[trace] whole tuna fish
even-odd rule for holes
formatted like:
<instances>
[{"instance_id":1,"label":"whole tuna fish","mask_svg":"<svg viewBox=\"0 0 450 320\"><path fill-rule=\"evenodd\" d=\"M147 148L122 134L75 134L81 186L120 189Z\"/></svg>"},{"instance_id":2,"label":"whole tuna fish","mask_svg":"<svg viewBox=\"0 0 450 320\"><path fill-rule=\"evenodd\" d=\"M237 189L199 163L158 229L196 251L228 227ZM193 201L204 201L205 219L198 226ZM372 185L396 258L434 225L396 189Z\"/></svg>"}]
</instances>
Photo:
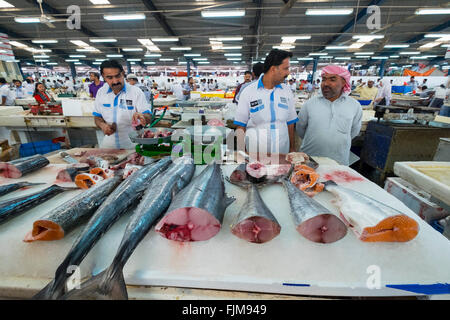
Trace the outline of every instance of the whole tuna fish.
<instances>
[{"instance_id":1,"label":"whole tuna fish","mask_svg":"<svg viewBox=\"0 0 450 320\"><path fill-rule=\"evenodd\" d=\"M119 174L114 177L103 182L85 191L54 209L44 216L34 222L32 230L25 237L24 242L31 242L40 240L45 241L59 240L66 236L69 232L92 216L97 209L114 189L119 185L123 177Z\"/></svg>"},{"instance_id":2,"label":"whole tuna fish","mask_svg":"<svg viewBox=\"0 0 450 320\"><path fill-rule=\"evenodd\" d=\"M211 238L219 232L226 208L236 199L226 197L222 171L220 165L216 163L211 163L196 177L192 180L190 184L179 193L174 198L164 217L157 223L155 230L162 236L170 240L183 241L198 241L207 240Z\"/></svg>"},{"instance_id":3,"label":"whole tuna fish","mask_svg":"<svg viewBox=\"0 0 450 320\"><path fill-rule=\"evenodd\" d=\"M76 190L73 188L64 188L57 185L53 185L49 187L35 193L29 195L16 198L0 202L0 225L11 219L18 216L27 211L46 201L63 192L69 190Z\"/></svg>"},{"instance_id":4,"label":"whole tuna fish","mask_svg":"<svg viewBox=\"0 0 450 320\"><path fill-rule=\"evenodd\" d=\"M170 158L165 158L156 163L145 166L121 183L106 199L93 215L84 229L75 242L64 260L56 270L55 277L46 287L33 297L35 299L56 299L62 296L65 292L65 283L70 275L67 272L67 267L75 265L79 265L91 249L108 229L131 207L139 200L153 179L160 173L167 169L171 162Z\"/></svg>"},{"instance_id":5,"label":"whole tuna fish","mask_svg":"<svg viewBox=\"0 0 450 320\"><path fill-rule=\"evenodd\" d=\"M128 297L125 282L123 276L123 269L128 260L140 242L150 230L153 224L156 220L169 206L173 196L190 182L195 170L192 158L188 157L183 157L178 159L162 174L152 181L126 227L122 240L115 257L109 268L82 284L80 289L71 291L62 297L62 299L127 299Z\"/></svg>"},{"instance_id":6,"label":"whole tuna fish","mask_svg":"<svg viewBox=\"0 0 450 320\"><path fill-rule=\"evenodd\" d=\"M0 162L0 174L7 178L12 178L16 179L21 177L29 173L33 172L42 168L49 164L49 160L43 156L39 154L32 156L18 159L8 162Z\"/></svg>"},{"instance_id":7,"label":"whole tuna fish","mask_svg":"<svg viewBox=\"0 0 450 320\"><path fill-rule=\"evenodd\" d=\"M277 220L260 196L257 186L253 184L251 184L247 193L246 199L243 205L231 226L231 232L238 237L247 241L257 243L262 243L270 241L280 233L281 228Z\"/></svg>"},{"instance_id":8,"label":"whole tuna fish","mask_svg":"<svg viewBox=\"0 0 450 320\"><path fill-rule=\"evenodd\" d=\"M283 184L288 194L292 215L297 231L310 241L322 243L329 243L334 242L344 237L347 233L347 229L344 223L336 216L323 206L293 185L288 179L283 180Z\"/></svg>"},{"instance_id":9,"label":"whole tuna fish","mask_svg":"<svg viewBox=\"0 0 450 320\"><path fill-rule=\"evenodd\" d=\"M17 183L16 183L0 186L0 196L2 196L10 193L19 189L31 186L41 185L45 183L37 183L23 182L19 182Z\"/></svg>"},{"instance_id":10,"label":"whole tuna fish","mask_svg":"<svg viewBox=\"0 0 450 320\"><path fill-rule=\"evenodd\" d=\"M337 196L341 215L344 221L354 232L360 240L368 242L405 242L414 239L419 231L418 223L413 219L399 211L378 201L358 192L338 185L332 181L325 182L325 189Z\"/></svg>"}]
</instances>

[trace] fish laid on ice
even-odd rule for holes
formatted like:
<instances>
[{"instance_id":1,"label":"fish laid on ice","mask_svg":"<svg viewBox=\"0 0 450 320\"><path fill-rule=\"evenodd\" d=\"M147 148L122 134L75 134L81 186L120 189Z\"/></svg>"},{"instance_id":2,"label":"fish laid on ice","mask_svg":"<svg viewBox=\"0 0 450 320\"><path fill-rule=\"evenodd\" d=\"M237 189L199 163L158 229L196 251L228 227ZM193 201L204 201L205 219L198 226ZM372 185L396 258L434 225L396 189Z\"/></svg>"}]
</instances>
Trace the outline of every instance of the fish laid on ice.
<instances>
[{"instance_id":1,"label":"fish laid on ice","mask_svg":"<svg viewBox=\"0 0 450 320\"><path fill-rule=\"evenodd\" d=\"M50 161L45 157L39 154L32 156L18 159L8 162L0 162L0 174L7 178L11 178L16 179L21 177L27 174L38 170L48 165Z\"/></svg>"},{"instance_id":2,"label":"fish laid on ice","mask_svg":"<svg viewBox=\"0 0 450 320\"><path fill-rule=\"evenodd\" d=\"M56 179L63 182L74 182L77 175L81 173L85 173L89 172L90 167L88 164L84 163L79 163L70 166L64 169L61 169L57 174L57 175Z\"/></svg>"},{"instance_id":3,"label":"fish laid on ice","mask_svg":"<svg viewBox=\"0 0 450 320\"><path fill-rule=\"evenodd\" d=\"M85 282L81 284L81 288L72 290L62 297L62 299L127 299L128 296L123 275L123 269L128 260L138 245L150 230L156 220L169 206L174 195L185 187L191 180L195 170L195 166L191 157L182 157L174 161L174 162L168 169L152 181L126 227L121 243L111 264L106 270Z\"/></svg>"},{"instance_id":4,"label":"fish laid on ice","mask_svg":"<svg viewBox=\"0 0 450 320\"><path fill-rule=\"evenodd\" d=\"M222 171L220 165L216 163L211 163L196 177L191 181L189 185L176 195L163 218L156 225L155 230L162 236L170 240L183 241L197 241L208 240L217 234L220 230L226 208L236 199L226 197Z\"/></svg>"},{"instance_id":5,"label":"fish laid on ice","mask_svg":"<svg viewBox=\"0 0 450 320\"><path fill-rule=\"evenodd\" d=\"M316 201L308 196L302 191L297 188L287 179L283 180L283 184L288 194L291 209L291 213L298 232L310 241L321 243L329 243L334 242L344 237L347 232L347 228L341 220L327 209Z\"/></svg>"},{"instance_id":6,"label":"fish laid on ice","mask_svg":"<svg viewBox=\"0 0 450 320\"><path fill-rule=\"evenodd\" d=\"M45 184L43 183L37 183L23 182L20 182L16 183L5 185L0 186L0 196L2 196L10 193L19 189L33 186Z\"/></svg>"},{"instance_id":7,"label":"fish laid on ice","mask_svg":"<svg viewBox=\"0 0 450 320\"><path fill-rule=\"evenodd\" d=\"M121 174L104 181L85 191L68 201L62 204L34 222L32 230L24 238L24 242L59 240L66 236L69 232L89 218L103 202L107 197L119 184L122 180Z\"/></svg>"},{"instance_id":8,"label":"fish laid on ice","mask_svg":"<svg viewBox=\"0 0 450 320\"><path fill-rule=\"evenodd\" d=\"M257 186L253 184L252 183L248 189L248 191L246 199L243 205L231 226L231 232L238 237L247 241L257 243L264 243L270 241L280 233L281 228L277 220L261 198Z\"/></svg>"},{"instance_id":9,"label":"fish laid on ice","mask_svg":"<svg viewBox=\"0 0 450 320\"><path fill-rule=\"evenodd\" d=\"M368 242L405 242L411 240L416 237L419 231L418 223L413 219L399 211L365 195L358 192L338 185L332 181L327 181L325 184L325 190L329 191L337 197L341 215L344 221L354 232L360 240Z\"/></svg>"},{"instance_id":10,"label":"fish laid on ice","mask_svg":"<svg viewBox=\"0 0 450 320\"><path fill-rule=\"evenodd\" d=\"M78 236L69 252L57 269L55 273L55 277L49 284L33 297L35 299L57 299L65 293L65 284L70 274L67 273L67 267L74 265L79 265L90 250L107 230L131 207L139 200L153 179L159 174L168 168L171 162L171 158L164 158L153 164L145 166L124 181L111 193L97 210L91 218L81 234Z\"/></svg>"},{"instance_id":11,"label":"fish laid on ice","mask_svg":"<svg viewBox=\"0 0 450 320\"><path fill-rule=\"evenodd\" d=\"M74 190L74 188L64 188L57 185L53 185L49 187L32 194L0 202L0 224L1 224L13 218L18 216L27 211L46 201L63 192L69 190Z\"/></svg>"}]
</instances>

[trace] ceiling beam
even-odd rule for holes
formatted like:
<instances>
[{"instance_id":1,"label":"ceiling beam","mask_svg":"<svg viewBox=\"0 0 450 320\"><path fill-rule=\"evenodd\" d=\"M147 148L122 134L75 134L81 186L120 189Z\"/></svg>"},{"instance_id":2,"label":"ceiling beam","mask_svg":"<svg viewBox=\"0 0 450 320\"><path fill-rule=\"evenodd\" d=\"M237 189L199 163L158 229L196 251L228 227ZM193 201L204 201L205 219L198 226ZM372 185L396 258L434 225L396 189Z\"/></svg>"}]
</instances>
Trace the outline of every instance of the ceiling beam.
<instances>
[{"instance_id":1,"label":"ceiling beam","mask_svg":"<svg viewBox=\"0 0 450 320\"><path fill-rule=\"evenodd\" d=\"M367 15L367 7L363 8L357 15L355 20L354 18L347 23L339 32L340 34L333 37L325 46L330 45L336 42L344 35L348 32L363 18ZM380 5L386 0L372 0L368 5L368 7L374 5Z\"/></svg>"},{"instance_id":2,"label":"ceiling beam","mask_svg":"<svg viewBox=\"0 0 450 320\"><path fill-rule=\"evenodd\" d=\"M254 49L259 56L260 35L260 31L262 18L262 12L263 0L253 0L253 2L256 6L256 12L254 22L252 27L253 31L253 36L250 44L250 48L249 61L253 57L254 51Z\"/></svg>"}]
</instances>

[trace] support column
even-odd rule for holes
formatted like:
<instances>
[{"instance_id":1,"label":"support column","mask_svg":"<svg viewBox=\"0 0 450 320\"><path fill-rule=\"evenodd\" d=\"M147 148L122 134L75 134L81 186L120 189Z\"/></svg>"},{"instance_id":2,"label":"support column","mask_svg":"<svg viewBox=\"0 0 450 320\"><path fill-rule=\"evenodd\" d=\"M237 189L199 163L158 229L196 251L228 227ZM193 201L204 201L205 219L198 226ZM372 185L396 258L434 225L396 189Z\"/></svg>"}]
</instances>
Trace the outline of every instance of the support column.
<instances>
[{"instance_id":1,"label":"support column","mask_svg":"<svg viewBox=\"0 0 450 320\"><path fill-rule=\"evenodd\" d=\"M131 68L131 64L130 61L126 60L127 74L131 74L132 72Z\"/></svg>"},{"instance_id":2,"label":"support column","mask_svg":"<svg viewBox=\"0 0 450 320\"><path fill-rule=\"evenodd\" d=\"M313 68L311 78L311 84L314 80L314 77L317 70L318 60L318 58L314 58L313 64Z\"/></svg>"},{"instance_id":3,"label":"support column","mask_svg":"<svg viewBox=\"0 0 450 320\"><path fill-rule=\"evenodd\" d=\"M386 59L383 59L380 64L379 77L381 78L385 77L384 76L385 67Z\"/></svg>"},{"instance_id":4,"label":"support column","mask_svg":"<svg viewBox=\"0 0 450 320\"><path fill-rule=\"evenodd\" d=\"M70 63L70 67L72 76L72 79L75 80L76 78L76 71L74 63Z\"/></svg>"}]
</instances>

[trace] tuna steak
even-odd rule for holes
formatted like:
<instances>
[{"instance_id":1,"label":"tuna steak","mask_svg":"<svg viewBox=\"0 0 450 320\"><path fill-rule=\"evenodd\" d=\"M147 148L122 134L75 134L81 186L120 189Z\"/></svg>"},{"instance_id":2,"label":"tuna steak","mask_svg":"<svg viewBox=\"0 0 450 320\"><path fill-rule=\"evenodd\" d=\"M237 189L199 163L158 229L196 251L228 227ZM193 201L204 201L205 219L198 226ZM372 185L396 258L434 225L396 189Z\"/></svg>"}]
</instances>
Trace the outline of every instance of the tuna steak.
<instances>
[{"instance_id":1,"label":"tuna steak","mask_svg":"<svg viewBox=\"0 0 450 320\"><path fill-rule=\"evenodd\" d=\"M291 213L297 230L304 237L311 241L321 243L329 243L334 242L342 238L346 235L347 229L344 223L327 209L316 201L308 196L302 191L297 188L287 179L283 180L283 184L288 194L291 209Z\"/></svg>"},{"instance_id":2,"label":"tuna steak","mask_svg":"<svg viewBox=\"0 0 450 320\"><path fill-rule=\"evenodd\" d=\"M418 223L413 219L399 211L365 195L358 192L338 185L332 181L327 181L324 188L335 195L338 199L338 206L340 209L341 215L344 221L354 232L360 240L368 242L405 242L411 240L416 237L419 231Z\"/></svg>"},{"instance_id":3,"label":"tuna steak","mask_svg":"<svg viewBox=\"0 0 450 320\"><path fill-rule=\"evenodd\" d=\"M190 184L175 196L164 217L158 223L155 229L162 236L170 240L183 241L197 241L208 240L217 234L220 230L226 208L236 199L226 197L222 171L220 165L216 163L211 163L196 177L192 180Z\"/></svg>"},{"instance_id":4,"label":"tuna steak","mask_svg":"<svg viewBox=\"0 0 450 320\"><path fill-rule=\"evenodd\" d=\"M47 214L34 222L32 230L25 237L24 242L40 241L49 241L61 239L76 227L91 217L96 210L113 190L117 187L122 180L121 174L119 174L112 178L107 180L81 193L72 199L52 210Z\"/></svg>"},{"instance_id":5,"label":"tuna steak","mask_svg":"<svg viewBox=\"0 0 450 320\"><path fill-rule=\"evenodd\" d=\"M38 154L36 155L19 159L8 162L4 162L0 163L0 174L7 178L11 178L16 179L21 177L29 173L33 172L42 168L49 164L49 160L41 155Z\"/></svg>"},{"instance_id":6,"label":"tuna steak","mask_svg":"<svg viewBox=\"0 0 450 320\"><path fill-rule=\"evenodd\" d=\"M270 241L280 233L281 228L277 220L261 198L257 187L253 183L249 188L245 202L235 219L231 228L231 232L238 237L247 241L257 243L262 243Z\"/></svg>"}]
</instances>

